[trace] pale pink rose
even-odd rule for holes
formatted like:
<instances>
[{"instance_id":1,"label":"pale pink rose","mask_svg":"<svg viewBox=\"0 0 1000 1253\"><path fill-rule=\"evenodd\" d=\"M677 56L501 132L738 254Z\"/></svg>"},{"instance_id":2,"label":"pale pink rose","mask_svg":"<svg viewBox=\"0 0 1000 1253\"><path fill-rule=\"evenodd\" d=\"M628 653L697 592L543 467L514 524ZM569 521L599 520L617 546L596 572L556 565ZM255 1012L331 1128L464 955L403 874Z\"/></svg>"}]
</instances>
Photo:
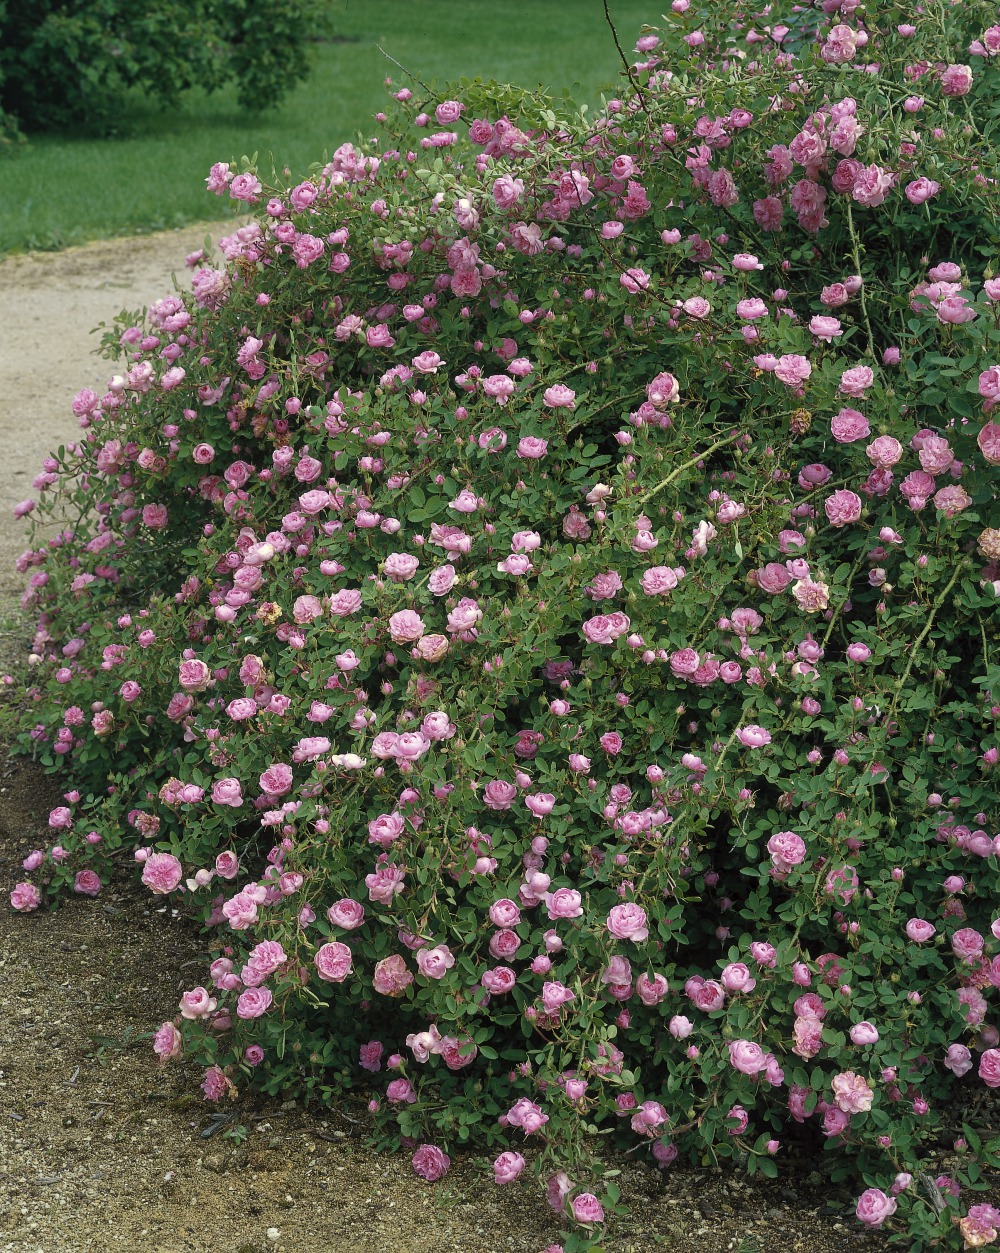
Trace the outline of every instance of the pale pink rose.
<instances>
[{"instance_id":1,"label":"pale pink rose","mask_svg":"<svg viewBox=\"0 0 1000 1253\"><path fill-rule=\"evenodd\" d=\"M945 514L946 517L952 517L966 509L972 504L972 498L959 484L952 484L936 492L933 498L933 503L936 509Z\"/></svg>"},{"instance_id":2,"label":"pale pink rose","mask_svg":"<svg viewBox=\"0 0 1000 1253\"><path fill-rule=\"evenodd\" d=\"M234 807L240 807L243 803L240 780L233 778L224 778L215 781L212 791L212 799L214 803Z\"/></svg>"},{"instance_id":3,"label":"pale pink rose","mask_svg":"<svg viewBox=\"0 0 1000 1253\"><path fill-rule=\"evenodd\" d=\"M394 954L378 962L373 973L373 985L376 991L383 995L394 997L402 996L408 986L414 982L414 975L407 969L402 955Z\"/></svg>"},{"instance_id":4,"label":"pale pink rose","mask_svg":"<svg viewBox=\"0 0 1000 1253\"><path fill-rule=\"evenodd\" d=\"M390 553L385 560L383 568L386 576L394 582L404 582L412 578L419 566L419 560L414 555L403 553Z\"/></svg>"},{"instance_id":5,"label":"pale pink rose","mask_svg":"<svg viewBox=\"0 0 1000 1253\"><path fill-rule=\"evenodd\" d=\"M677 587L683 570L679 576L678 569L665 566L655 566L645 571L642 577L642 587L645 595L665 595Z\"/></svg>"},{"instance_id":6,"label":"pale pink rose","mask_svg":"<svg viewBox=\"0 0 1000 1253\"><path fill-rule=\"evenodd\" d=\"M549 1121L548 1117L538 1105L527 1098L520 1098L508 1112L506 1116L509 1125L521 1128L525 1136L532 1134L540 1129L543 1125Z\"/></svg>"},{"instance_id":7,"label":"pale pink rose","mask_svg":"<svg viewBox=\"0 0 1000 1253\"><path fill-rule=\"evenodd\" d=\"M824 510L831 525L838 528L855 522L860 519L862 510L862 501L856 493L848 490L840 490L835 492L824 501Z\"/></svg>"},{"instance_id":8,"label":"pale pink rose","mask_svg":"<svg viewBox=\"0 0 1000 1253\"><path fill-rule=\"evenodd\" d=\"M985 941L983 936L972 928L965 927L958 930L952 935L951 943L953 953L962 960L968 962L973 962L982 956Z\"/></svg>"},{"instance_id":9,"label":"pale pink rose","mask_svg":"<svg viewBox=\"0 0 1000 1253\"><path fill-rule=\"evenodd\" d=\"M877 1188L869 1188L862 1194L857 1203L856 1210L856 1217L866 1226L874 1229L882 1226L886 1219L892 1216L897 1210L897 1201Z\"/></svg>"},{"instance_id":10,"label":"pale pink rose","mask_svg":"<svg viewBox=\"0 0 1000 1253\"><path fill-rule=\"evenodd\" d=\"M870 435L870 427L864 415L851 408L843 408L831 421L831 432L835 440L839 443L849 443L866 438Z\"/></svg>"},{"instance_id":11,"label":"pale pink rose","mask_svg":"<svg viewBox=\"0 0 1000 1253\"><path fill-rule=\"evenodd\" d=\"M352 971L352 956L350 948L341 942L328 942L321 946L314 955L314 962L319 976L322 980L339 983L343 982Z\"/></svg>"},{"instance_id":12,"label":"pale pink rose","mask_svg":"<svg viewBox=\"0 0 1000 1253\"><path fill-rule=\"evenodd\" d=\"M972 1055L968 1047L958 1044L953 1044L948 1047L944 1063L945 1067L952 1071L956 1076L960 1078L970 1071L973 1065Z\"/></svg>"},{"instance_id":13,"label":"pale pink rose","mask_svg":"<svg viewBox=\"0 0 1000 1253\"><path fill-rule=\"evenodd\" d=\"M737 992L752 991L756 985L756 981L751 975L748 967L742 962L728 963L721 973L720 980L727 991L733 993Z\"/></svg>"},{"instance_id":14,"label":"pale pink rose","mask_svg":"<svg viewBox=\"0 0 1000 1253\"><path fill-rule=\"evenodd\" d=\"M365 916L364 906L352 898L342 898L329 907L327 911L327 918L333 926L348 930L355 929L363 924Z\"/></svg>"},{"instance_id":15,"label":"pale pink rose","mask_svg":"<svg viewBox=\"0 0 1000 1253\"><path fill-rule=\"evenodd\" d=\"M269 989L262 987L251 987L244 990L240 995L237 1002L237 1015L240 1019L249 1020L261 1017L271 1005L273 998L273 994Z\"/></svg>"},{"instance_id":16,"label":"pale pink rose","mask_svg":"<svg viewBox=\"0 0 1000 1253\"><path fill-rule=\"evenodd\" d=\"M689 980L685 985L685 992L690 987L689 995L695 1006L703 1012L711 1012L721 1009L725 1002L725 990L720 983L714 980L699 980Z\"/></svg>"},{"instance_id":17,"label":"pale pink rose","mask_svg":"<svg viewBox=\"0 0 1000 1253\"><path fill-rule=\"evenodd\" d=\"M208 685L211 678L211 672L206 663L198 659L189 659L181 662L179 666L179 685L187 692L196 692L204 690Z\"/></svg>"},{"instance_id":18,"label":"pale pink rose","mask_svg":"<svg viewBox=\"0 0 1000 1253\"><path fill-rule=\"evenodd\" d=\"M919 205L934 197L940 190L940 184L934 180L922 176L910 182L904 187L904 193L909 201L915 205Z\"/></svg>"},{"instance_id":19,"label":"pale pink rose","mask_svg":"<svg viewBox=\"0 0 1000 1253\"><path fill-rule=\"evenodd\" d=\"M582 916L583 911L581 894L576 890L568 888L561 888L547 896L545 900L548 917L553 920L573 918Z\"/></svg>"},{"instance_id":20,"label":"pale pink rose","mask_svg":"<svg viewBox=\"0 0 1000 1253\"><path fill-rule=\"evenodd\" d=\"M15 885L10 894L11 907L18 912L31 912L38 909L41 903L41 891L34 885L26 880Z\"/></svg>"},{"instance_id":21,"label":"pale pink rose","mask_svg":"<svg viewBox=\"0 0 1000 1253\"><path fill-rule=\"evenodd\" d=\"M797 1016L793 1027L794 1043L792 1051L805 1060L809 1060L819 1052L822 1045L822 1022L819 1018L812 1015Z\"/></svg>"},{"instance_id":22,"label":"pale pink rose","mask_svg":"<svg viewBox=\"0 0 1000 1253\"><path fill-rule=\"evenodd\" d=\"M841 393L856 398L864 398L865 393L874 385L874 374L872 368L865 366L857 366L846 369L842 374L839 389Z\"/></svg>"},{"instance_id":23,"label":"pale pink rose","mask_svg":"<svg viewBox=\"0 0 1000 1253\"><path fill-rule=\"evenodd\" d=\"M492 810L505 810L510 808L517 796L517 790L514 785L504 780L494 780L487 784L483 792L483 803Z\"/></svg>"},{"instance_id":24,"label":"pale pink rose","mask_svg":"<svg viewBox=\"0 0 1000 1253\"><path fill-rule=\"evenodd\" d=\"M284 763L275 763L261 774L259 782L262 792L274 796L282 796L291 789L293 782L293 773L291 767Z\"/></svg>"},{"instance_id":25,"label":"pale pink rose","mask_svg":"<svg viewBox=\"0 0 1000 1253\"><path fill-rule=\"evenodd\" d=\"M836 1074L831 1082L835 1101L838 1108L849 1114L868 1112L872 1106L874 1094L870 1086L864 1077L852 1071Z\"/></svg>"},{"instance_id":26,"label":"pale pink rose","mask_svg":"<svg viewBox=\"0 0 1000 1253\"><path fill-rule=\"evenodd\" d=\"M332 595L330 602L330 612L332 617L345 617L355 613L361 608L362 598L361 591L354 589L344 589Z\"/></svg>"},{"instance_id":27,"label":"pale pink rose","mask_svg":"<svg viewBox=\"0 0 1000 1253\"><path fill-rule=\"evenodd\" d=\"M508 967L498 966L485 972L481 978L481 983L484 988L493 995L500 995L510 992L516 983L516 973Z\"/></svg>"},{"instance_id":28,"label":"pale pink rose","mask_svg":"<svg viewBox=\"0 0 1000 1253\"><path fill-rule=\"evenodd\" d=\"M439 980L454 966L455 960L454 956L446 945L439 945L432 948L421 948L416 951L416 963L421 974L428 978Z\"/></svg>"},{"instance_id":29,"label":"pale pink rose","mask_svg":"<svg viewBox=\"0 0 1000 1253\"><path fill-rule=\"evenodd\" d=\"M574 1197L570 1204L574 1220L578 1223L583 1225L603 1223L605 1216L604 1209L597 1197L590 1192L583 1192Z\"/></svg>"},{"instance_id":30,"label":"pale pink rose","mask_svg":"<svg viewBox=\"0 0 1000 1253\"><path fill-rule=\"evenodd\" d=\"M76 873L74 880L74 889L76 893L92 897L98 896L102 888L102 882L99 876L92 870L86 869Z\"/></svg>"},{"instance_id":31,"label":"pale pink rose","mask_svg":"<svg viewBox=\"0 0 1000 1253\"><path fill-rule=\"evenodd\" d=\"M395 643L408 643L419 639L425 630L423 621L419 614L411 610L405 609L392 614L389 620L390 635Z\"/></svg>"},{"instance_id":32,"label":"pale pink rose","mask_svg":"<svg viewBox=\"0 0 1000 1253\"><path fill-rule=\"evenodd\" d=\"M548 450L548 444L546 440L531 436L527 436L520 439L516 449L516 454L520 459L538 460L545 456Z\"/></svg>"},{"instance_id":33,"label":"pale pink rose","mask_svg":"<svg viewBox=\"0 0 1000 1253\"><path fill-rule=\"evenodd\" d=\"M783 564L769 562L766 566L755 571L757 585L763 591L771 595L776 595L786 590L792 578Z\"/></svg>"},{"instance_id":34,"label":"pale pink rose","mask_svg":"<svg viewBox=\"0 0 1000 1253\"><path fill-rule=\"evenodd\" d=\"M152 1046L162 1065L171 1060L179 1059L183 1053L183 1038L179 1030L173 1022L164 1022L154 1035Z\"/></svg>"},{"instance_id":35,"label":"pale pink rose","mask_svg":"<svg viewBox=\"0 0 1000 1253\"><path fill-rule=\"evenodd\" d=\"M853 1025L850 1029L849 1033L852 1043L859 1046L865 1046L877 1042L880 1034L874 1024L866 1020Z\"/></svg>"},{"instance_id":36,"label":"pale pink rose","mask_svg":"<svg viewBox=\"0 0 1000 1253\"><path fill-rule=\"evenodd\" d=\"M575 407L575 399L576 393L568 387L562 384L555 384L545 390L543 397L543 403L550 408L566 408L572 411Z\"/></svg>"},{"instance_id":37,"label":"pale pink rose","mask_svg":"<svg viewBox=\"0 0 1000 1253\"><path fill-rule=\"evenodd\" d=\"M875 438L866 448L866 456L877 469L887 469L898 463L903 454L903 447L899 440L887 435L883 435Z\"/></svg>"},{"instance_id":38,"label":"pale pink rose","mask_svg":"<svg viewBox=\"0 0 1000 1253\"><path fill-rule=\"evenodd\" d=\"M143 864L142 880L155 894L168 894L177 888L183 877L183 869L179 860L170 853L152 853Z\"/></svg>"},{"instance_id":39,"label":"pale pink rose","mask_svg":"<svg viewBox=\"0 0 1000 1253\"><path fill-rule=\"evenodd\" d=\"M738 1071L743 1074L752 1076L761 1073L766 1067L766 1059L764 1051L759 1044L747 1040L731 1040L728 1045L730 1060L730 1064Z\"/></svg>"},{"instance_id":40,"label":"pale pink rose","mask_svg":"<svg viewBox=\"0 0 1000 1253\"><path fill-rule=\"evenodd\" d=\"M648 939L647 916L642 908L633 902L629 902L612 907L606 921L607 928L611 935L620 940L631 940L638 943Z\"/></svg>"},{"instance_id":41,"label":"pale pink rose","mask_svg":"<svg viewBox=\"0 0 1000 1253\"><path fill-rule=\"evenodd\" d=\"M517 1179L524 1170L526 1163L522 1155L513 1151L504 1151L493 1161L494 1182L499 1185L510 1183Z\"/></svg>"},{"instance_id":42,"label":"pale pink rose","mask_svg":"<svg viewBox=\"0 0 1000 1253\"><path fill-rule=\"evenodd\" d=\"M771 855L771 859L778 870L785 871L790 870L794 866L799 866L806 859L806 843L802 838L792 831L779 831L767 841L767 850Z\"/></svg>"},{"instance_id":43,"label":"pale pink rose","mask_svg":"<svg viewBox=\"0 0 1000 1253\"><path fill-rule=\"evenodd\" d=\"M911 918L907 923L905 929L908 938L917 943L924 943L931 939L936 932L934 924L918 918Z\"/></svg>"},{"instance_id":44,"label":"pale pink rose","mask_svg":"<svg viewBox=\"0 0 1000 1253\"><path fill-rule=\"evenodd\" d=\"M304 595L297 598L293 605L293 620L300 625L305 625L320 617L323 612L322 603L318 597L311 595Z\"/></svg>"},{"instance_id":45,"label":"pale pink rose","mask_svg":"<svg viewBox=\"0 0 1000 1253\"><path fill-rule=\"evenodd\" d=\"M967 95L971 89L973 78L973 71L969 65L961 64L950 64L944 68L939 77L942 94L947 97L958 97Z\"/></svg>"},{"instance_id":46,"label":"pale pink rose","mask_svg":"<svg viewBox=\"0 0 1000 1253\"><path fill-rule=\"evenodd\" d=\"M851 191L853 199L864 207L878 207L883 203L896 181L896 175L883 169L875 164L866 167L862 167L855 177Z\"/></svg>"},{"instance_id":47,"label":"pale pink rose","mask_svg":"<svg viewBox=\"0 0 1000 1253\"><path fill-rule=\"evenodd\" d=\"M656 408L664 408L669 404L677 401L679 397L679 385L672 374L665 372L660 372L646 387L646 393L648 401Z\"/></svg>"},{"instance_id":48,"label":"pale pink rose","mask_svg":"<svg viewBox=\"0 0 1000 1253\"><path fill-rule=\"evenodd\" d=\"M977 443L984 460L991 466L1000 466L1000 424L990 422L981 428L977 436Z\"/></svg>"},{"instance_id":49,"label":"pale pink rose","mask_svg":"<svg viewBox=\"0 0 1000 1253\"><path fill-rule=\"evenodd\" d=\"M774 375L789 387L798 387L810 377L812 370L812 366L806 358L797 354L786 354L779 358L774 368Z\"/></svg>"}]
</instances>

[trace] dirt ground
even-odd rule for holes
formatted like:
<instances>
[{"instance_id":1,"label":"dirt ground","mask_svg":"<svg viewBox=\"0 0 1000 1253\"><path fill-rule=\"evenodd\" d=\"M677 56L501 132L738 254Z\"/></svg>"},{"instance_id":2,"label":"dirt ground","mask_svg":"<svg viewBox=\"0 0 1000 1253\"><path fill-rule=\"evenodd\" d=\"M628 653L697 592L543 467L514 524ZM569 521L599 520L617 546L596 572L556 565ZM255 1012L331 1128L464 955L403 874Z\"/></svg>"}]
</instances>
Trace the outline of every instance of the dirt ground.
<instances>
[{"instance_id":1,"label":"dirt ground","mask_svg":"<svg viewBox=\"0 0 1000 1253\"><path fill-rule=\"evenodd\" d=\"M26 851L42 841L45 817L62 790L21 758L0 766L0 1248L19 1253L138 1250L160 1253L256 1253L269 1249L314 1253L537 1253L559 1239L558 1223L536 1190L516 1185L501 1190L473 1159L459 1159L439 1186L417 1180L406 1157L376 1157L365 1145L364 1105L313 1116L292 1102L238 1101L231 1124L215 1127L190 1067L158 1068L148 1034L175 1011L180 991L203 980L200 947L191 929L125 880L111 885L98 900L68 899L57 912L17 916L5 902ZM31 481L49 450L80 435L69 401L81 386L103 390L110 366L94 355L92 328L124 307L137 308L170 291L172 270L184 281L183 257L203 242L205 229L192 229L0 261L0 298L7 314L0 344L0 429L4 437L0 489L0 670L23 675L31 629L15 609L22 583L11 565L26 543L9 510L31 492ZM610 1253L642 1253L655 1247L682 1253L862 1253L886 1247L883 1237L862 1232L851 1214L851 1197L825 1181L822 1162L802 1164L774 1185L749 1184L738 1173L674 1168L664 1174L627 1156L618 1163L632 1217L617 1224L604 1246Z\"/></svg>"}]
</instances>

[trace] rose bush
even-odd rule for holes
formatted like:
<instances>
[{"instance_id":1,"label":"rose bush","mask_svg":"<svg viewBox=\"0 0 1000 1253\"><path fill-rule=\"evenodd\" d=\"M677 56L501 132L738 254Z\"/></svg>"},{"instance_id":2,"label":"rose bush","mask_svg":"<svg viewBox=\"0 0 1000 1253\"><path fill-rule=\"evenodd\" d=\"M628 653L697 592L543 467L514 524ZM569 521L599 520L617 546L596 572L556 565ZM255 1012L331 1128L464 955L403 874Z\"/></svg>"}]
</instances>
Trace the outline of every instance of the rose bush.
<instances>
[{"instance_id":1,"label":"rose bush","mask_svg":"<svg viewBox=\"0 0 1000 1253\"><path fill-rule=\"evenodd\" d=\"M64 887L96 894L105 863L134 856L150 889L205 919L207 973L155 1036L159 1056L201 1058L210 1101L250 1085L325 1100L354 1085L371 1089L381 1142L416 1147L416 1171L436 1180L463 1142L488 1147L497 1184L534 1172L584 1248L619 1197L593 1147L603 1129L667 1168L680 1152L775 1175L784 1127L830 1152L832 1176L859 1179L858 1219L920 1249L940 1240L979 1241L996 1211L969 1203L995 1150L967 1125L962 1170L935 1177L933 1146L945 1110L1000 1083L1000 917L990 889L996 871L1000 424L1000 282L990 268L998 199L992 111L1000 37L987 5L929 3L919 21L891 5L875 30L849 2L729 26L721 7L675 2L662 30L642 33L626 88L593 119L547 97L468 82L436 101L397 87L379 139L343 147L298 186L264 186L259 170L214 166L207 183L254 217L221 243L222 262L191 256L192 287L123 320L106 342L125 359L104 396L82 391L74 403L84 436L49 459L19 512L61 528L20 560L38 623L21 745L68 779L50 848L30 851L12 904L27 912Z\"/></svg>"}]
</instances>

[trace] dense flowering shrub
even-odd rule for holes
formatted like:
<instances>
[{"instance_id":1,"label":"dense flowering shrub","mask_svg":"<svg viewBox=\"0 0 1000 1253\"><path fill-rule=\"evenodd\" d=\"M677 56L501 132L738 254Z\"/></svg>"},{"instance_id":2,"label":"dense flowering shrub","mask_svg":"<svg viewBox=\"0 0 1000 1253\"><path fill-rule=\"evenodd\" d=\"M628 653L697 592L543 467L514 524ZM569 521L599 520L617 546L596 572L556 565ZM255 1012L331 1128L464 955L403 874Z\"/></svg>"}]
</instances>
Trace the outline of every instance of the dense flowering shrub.
<instances>
[{"instance_id":1,"label":"dense flowering shrub","mask_svg":"<svg viewBox=\"0 0 1000 1253\"><path fill-rule=\"evenodd\" d=\"M258 170L214 166L207 183L254 215L222 244L222 262L191 256L192 292L168 296L115 332L126 362L105 393L76 397L83 438L47 460L25 512L63 528L26 555L37 680L21 740L73 786L50 816L53 846L30 853L13 904L27 911L61 888L97 895L106 863L133 852L147 887L206 918L211 963L154 1040L162 1060L188 1052L204 1061L206 1098L294 1088L320 1098L369 1084L383 1141L408 1144L418 1174L436 1180L465 1141L488 1147L498 1185L533 1170L586 1246L618 1198L592 1148L610 1131L666 1168L681 1152L774 1175L790 1128L832 1154L832 1176L863 1178L857 1218L919 1248L939 1239L977 1247L996 1238L1000 1213L974 1198L991 1146L965 1128L966 1168L951 1177L928 1173L942 1109L1000 1085L997 761L1000 423L1000 279L994 278L996 28L987 5L931 3L914 23L890 5L876 31L850 2L725 26L721 7L676 0L662 30L642 34L628 88L594 119L509 90L467 82L448 100L397 90L379 142L345 146L297 187L265 186Z\"/></svg>"}]
</instances>

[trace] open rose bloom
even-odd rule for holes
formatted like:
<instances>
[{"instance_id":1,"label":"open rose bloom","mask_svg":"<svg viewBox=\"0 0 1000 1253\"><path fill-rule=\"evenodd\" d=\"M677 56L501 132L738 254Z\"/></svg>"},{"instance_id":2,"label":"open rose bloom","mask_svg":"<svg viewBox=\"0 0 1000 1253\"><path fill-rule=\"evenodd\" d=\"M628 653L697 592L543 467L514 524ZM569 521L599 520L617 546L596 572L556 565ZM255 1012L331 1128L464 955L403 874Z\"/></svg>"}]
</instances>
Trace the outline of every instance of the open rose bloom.
<instances>
[{"instance_id":1,"label":"open rose bloom","mask_svg":"<svg viewBox=\"0 0 1000 1253\"><path fill-rule=\"evenodd\" d=\"M370 1090L377 1135L408 1146L418 1177L436 1183L462 1140L489 1148L498 1185L538 1178L559 1216L594 1234L612 1207L606 1186L576 1154L583 1119L657 1167L722 1144L770 1174L780 1170L784 1127L805 1124L854 1179L858 1222L900 1235L936 1221L916 1185L953 1107L1000 1086L1000 933L995 889L1000 838L1000 423L999 281L982 247L997 236L998 147L984 142L1000 90L1000 36L979 5L940 5L908 31L831 0L801 20L788 0L734 22L733 5L680 0L636 48L633 75L597 119L532 97L500 114L478 87L421 103L412 88L390 83L386 126L371 144L341 144L307 181L271 186L264 170L214 167L209 185L248 213L183 289L113 329L122 357L106 388L76 396L82 438L46 460L18 515L36 527L18 564L34 626L28 696L10 705L20 747L57 772L61 795L23 858L10 901L24 927L62 890L82 909L132 862L153 904L206 922L204 964L168 994L175 1018L155 1031L155 1055L204 1065L207 1100L247 1089ZM933 1238L981 1241L994 1215L969 1209L964 1191L941 1218Z\"/></svg>"}]
</instances>

